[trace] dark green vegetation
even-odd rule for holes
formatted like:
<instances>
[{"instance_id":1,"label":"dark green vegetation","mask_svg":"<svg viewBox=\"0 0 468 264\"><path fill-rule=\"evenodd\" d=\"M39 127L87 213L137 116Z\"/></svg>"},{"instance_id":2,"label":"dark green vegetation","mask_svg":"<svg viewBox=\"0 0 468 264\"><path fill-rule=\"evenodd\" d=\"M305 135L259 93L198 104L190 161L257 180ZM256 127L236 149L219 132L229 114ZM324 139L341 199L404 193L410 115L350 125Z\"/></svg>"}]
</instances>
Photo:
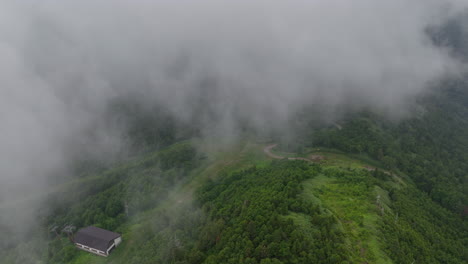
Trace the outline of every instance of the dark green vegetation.
<instances>
[{"instance_id":1,"label":"dark green vegetation","mask_svg":"<svg viewBox=\"0 0 468 264\"><path fill-rule=\"evenodd\" d=\"M346 236L350 241L354 251L355 263L365 261L375 263L403 263L415 261L415 263L463 263L467 256L464 250L466 243L466 223L429 199L429 197L410 184L407 184L399 178L378 170L371 172L363 170L353 169L346 171L333 169L325 170L324 175L307 183L311 191L308 195L317 197L325 205L336 214L343 226ZM463 229L465 233L456 233Z\"/></svg>"},{"instance_id":2,"label":"dark green vegetation","mask_svg":"<svg viewBox=\"0 0 468 264\"><path fill-rule=\"evenodd\" d=\"M38 239L4 254L5 263L33 263L32 259L17 255L20 249L35 249L45 263L364 263L464 263L466 259L466 224L462 219L436 203L406 179L383 170L367 171L368 163L336 152L310 150L325 157L318 165L302 161L266 161L261 152L263 146L247 144L240 149L225 153L216 153L214 160L198 153L189 142L176 144L163 150L148 154L140 159L118 166L101 174L87 176L68 186L66 191L77 196L71 196L58 193L49 194L50 198L57 197L54 204L57 209L44 221L44 228L40 233L48 236L46 246ZM78 226L95 225L123 233L124 243L107 258L99 257L75 249L63 233L58 235L47 230L45 223L62 226L70 222ZM68 196L68 200L58 199Z\"/></svg>"},{"instance_id":3,"label":"dark green vegetation","mask_svg":"<svg viewBox=\"0 0 468 264\"><path fill-rule=\"evenodd\" d=\"M371 114L365 114L348 121L343 125L343 129L323 130L315 134L313 144L339 149L348 153L365 154L381 162L386 169L404 173L410 177L419 189L429 194L432 199L447 208L458 214L466 214L465 210L468 203L468 181L467 177L468 165L468 96L465 83L448 83L449 90L442 93L440 92L424 99L425 113L419 118L414 118L394 124L390 122L382 122L381 118Z\"/></svg>"},{"instance_id":4,"label":"dark green vegetation","mask_svg":"<svg viewBox=\"0 0 468 264\"><path fill-rule=\"evenodd\" d=\"M336 228L337 222L333 216L322 211L319 206L299 196L302 190L301 182L319 174L321 169L319 166L312 166L300 161L278 161L262 169L252 168L223 177L218 181L211 181L199 191L199 199L210 220L201 231L204 235L199 238L199 249L207 257L204 263L341 263L348 258L343 243L343 234ZM302 233L292 219L287 217L292 212L305 215L309 223L314 226L315 230L308 234Z\"/></svg>"},{"instance_id":5,"label":"dark green vegetation","mask_svg":"<svg viewBox=\"0 0 468 264\"><path fill-rule=\"evenodd\" d=\"M301 136L290 144L274 150L286 157L321 158L311 162L295 160L271 160L263 152L264 145L247 140L223 149L194 139L186 140L193 131L178 133L178 125L166 116L136 118L138 111L128 107L120 110L129 114L121 118L134 120L129 129L134 146L146 145L130 159L112 164L81 166L73 180L53 187L41 197L28 197L24 199L43 199L47 209L40 212L37 229L32 230L27 239L9 241L0 252L1 263L77 263L133 263L137 264L154 263L432 263L467 263L468 227L466 222L468 154L468 95L464 83L446 83L447 91L436 91L419 102L419 115L397 122L391 122L376 114L367 112L347 116L336 126L302 127ZM69 224L79 227L94 225L122 233L124 242L106 259L75 249L61 228ZM5 207L21 208L21 201ZM57 233L50 229L58 225Z\"/></svg>"}]
</instances>

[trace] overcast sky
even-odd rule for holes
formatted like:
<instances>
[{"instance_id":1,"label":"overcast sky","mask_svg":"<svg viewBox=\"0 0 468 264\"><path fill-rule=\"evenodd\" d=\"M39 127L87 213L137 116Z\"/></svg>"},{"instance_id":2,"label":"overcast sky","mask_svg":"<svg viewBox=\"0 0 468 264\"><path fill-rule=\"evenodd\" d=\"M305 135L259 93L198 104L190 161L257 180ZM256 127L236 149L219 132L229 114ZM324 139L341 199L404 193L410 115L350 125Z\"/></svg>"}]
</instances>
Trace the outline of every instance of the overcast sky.
<instances>
[{"instance_id":1,"label":"overcast sky","mask_svg":"<svg viewBox=\"0 0 468 264\"><path fill-rule=\"evenodd\" d=\"M234 129L232 120L242 117L259 127L265 125L265 120L282 122L302 106L319 102L332 109L350 101L397 112L403 108L407 99L422 93L427 86L447 74L456 74L461 66L446 49L434 46L425 32L428 26L438 25L467 7L463 0L289 0L285 1L235 0L181 0L177 1L71 0L14 1L0 0L0 203L10 197L14 186L27 185L39 192L47 185L48 175L67 164L70 152L85 151L99 155L106 155L124 147L120 140L121 131L102 125L102 118L109 102L123 96L134 96L146 104L160 104L181 119L192 120L193 101L202 96L209 99L205 107L219 114L219 123L213 127ZM90 131L94 131L92 139L84 138Z\"/></svg>"}]
</instances>

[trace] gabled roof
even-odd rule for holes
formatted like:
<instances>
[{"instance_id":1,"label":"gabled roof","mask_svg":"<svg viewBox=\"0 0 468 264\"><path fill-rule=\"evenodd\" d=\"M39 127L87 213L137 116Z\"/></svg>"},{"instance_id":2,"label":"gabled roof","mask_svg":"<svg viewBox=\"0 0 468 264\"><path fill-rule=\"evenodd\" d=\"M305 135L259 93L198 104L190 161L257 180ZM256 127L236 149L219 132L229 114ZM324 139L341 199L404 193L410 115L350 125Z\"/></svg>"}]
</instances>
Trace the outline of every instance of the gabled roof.
<instances>
[{"instance_id":1,"label":"gabled roof","mask_svg":"<svg viewBox=\"0 0 468 264\"><path fill-rule=\"evenodd\" d=\"M120 234L112 232L107 230L92 226L80 229L75 235L74 238L74 243L79 243L83 245L103 251L107 251L108 247L113 240L121 236Z\"/></svg>"}]
</instances>

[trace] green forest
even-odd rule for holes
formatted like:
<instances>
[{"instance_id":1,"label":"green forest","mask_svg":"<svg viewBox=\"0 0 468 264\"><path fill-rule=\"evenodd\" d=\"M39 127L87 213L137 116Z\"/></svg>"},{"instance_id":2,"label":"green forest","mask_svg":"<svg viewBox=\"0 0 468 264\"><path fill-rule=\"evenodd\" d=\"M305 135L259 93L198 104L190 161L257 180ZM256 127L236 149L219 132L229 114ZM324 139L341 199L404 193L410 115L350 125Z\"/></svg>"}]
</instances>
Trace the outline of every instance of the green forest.
<instances>
[{"instance_id":1,"label":"green forest","mask_svg":"<svg viewBox=\"0 0 468 264\"><path fill-rule=\"evenodd\" d=\"M0 1L0 235L0 264L468 264L468 0L323 0L269 1L263 0L113 1L79 0Z\"/></svg>"},{"instance_id":2,"label":"green forest","mask_svg":"<svg viewBox=\"0 0 468 264\"><path fill-rule=\"evenodd\" d=\"M102 163L84 159L76 163L74 176L68 181L61 182L39 197L33 196L6 206L2 210L15 210L31 200L40 200L47 205L38 217L39 225L28 234L28 238L12 238L0 251L1 263L39 263L62 264L124 263L129 264L172 263L214 264L219 263L456 263L468 263L467 187L468 155L468 95L462 88L465 83L448 83L449 89L436 90L416 103L425 107L426 112L396 122L368 110L346 115L335 125L320 125L301 116L296 140L292 142L274 134L267 137L246 132L242 139L226 147L202 139L197 127L177 122L164 112L153 115L141 114L137 105L116 104L114 111L121 113L120 117L133 125L128 134L137 150L130 157L113 162ZM122 234L123 242L107 257L101 257L76 249L72 243L73 233L62 232L65 226L75 226L74 232L85 226L95 226ZM272 150L275 158L265 152L271 143L280 143Z\"/></svg>"}]
</instances>

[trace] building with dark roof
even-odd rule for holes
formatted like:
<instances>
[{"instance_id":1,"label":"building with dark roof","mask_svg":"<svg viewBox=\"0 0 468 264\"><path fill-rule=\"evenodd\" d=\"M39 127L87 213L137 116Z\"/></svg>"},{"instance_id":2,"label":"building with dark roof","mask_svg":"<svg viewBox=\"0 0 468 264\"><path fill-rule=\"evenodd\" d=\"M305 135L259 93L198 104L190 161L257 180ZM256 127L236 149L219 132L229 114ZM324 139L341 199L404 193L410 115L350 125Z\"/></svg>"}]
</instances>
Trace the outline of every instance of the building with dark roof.
<instances>
[{"instance_id":1,"label":"building with dark roof","mask_svg":"<svg viewBox=\"0 0 468 264\"><path fill-rule=\"evenodd\" d=\"M112 250L120 244L122 240L120 234L96 227L91 226L84 228L80 229L74 236L73 241L76 247L83 250L102 256L108 256Z\"/></svg>"}]
</instances>

